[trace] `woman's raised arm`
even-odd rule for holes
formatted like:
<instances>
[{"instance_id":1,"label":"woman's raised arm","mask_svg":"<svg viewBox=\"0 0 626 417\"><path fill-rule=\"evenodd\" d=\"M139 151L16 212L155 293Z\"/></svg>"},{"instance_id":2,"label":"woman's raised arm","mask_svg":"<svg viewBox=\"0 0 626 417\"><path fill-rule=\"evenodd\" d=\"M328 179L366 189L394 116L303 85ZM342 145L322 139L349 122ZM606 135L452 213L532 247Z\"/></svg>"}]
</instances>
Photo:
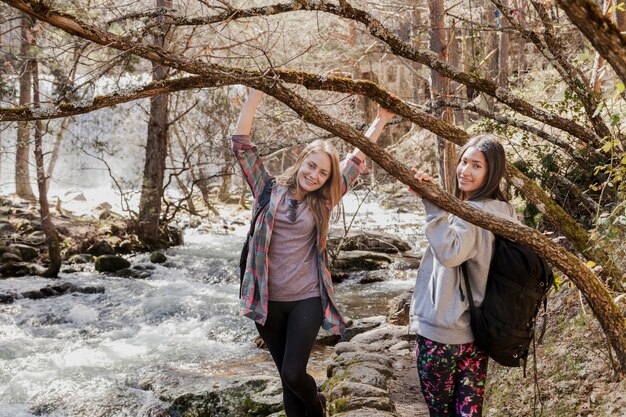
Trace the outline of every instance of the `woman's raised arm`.
<instances>
[{"instance_id":1,"label":"woman's raised arm","mask_svg":"<svg viewBox=\"0 0 626 417\"><path fill-rule=\"evenodd\" d=\"M385 109L379 105L377 115L376 117L366 132L365 135L370 141L375 142L378 140L386 124L394 115L393 113ZM356 156L359 160L363 161L367 156L357 148L353 151L352 156Z\"/></svg>"},{"instance_id":2,"label":"woman's raised arm","mask_svg":"<svg viewBox=\"0 0 626 417\"><path fill-rule=\"evenodd\" d=\"M263 95L261 91L253 89L249 91L248 97L241 110L233 135L248 135L250 134L255 113L259 103Z\"/></svg>"}]
</instances>

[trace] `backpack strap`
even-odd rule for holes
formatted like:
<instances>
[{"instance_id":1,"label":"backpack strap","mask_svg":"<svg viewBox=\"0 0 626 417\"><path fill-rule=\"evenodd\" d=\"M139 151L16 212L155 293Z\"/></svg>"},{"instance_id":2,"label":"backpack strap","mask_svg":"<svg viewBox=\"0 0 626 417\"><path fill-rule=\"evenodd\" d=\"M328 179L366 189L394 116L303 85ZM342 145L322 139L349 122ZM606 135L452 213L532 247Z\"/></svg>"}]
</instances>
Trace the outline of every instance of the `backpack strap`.
<instances>
[{"instance_id":1,"label":"backpack strap","mask_svg":"<svg viewBox=\"0 0 626 417\"><path fill-rule=\"evenodd\" d=\"M258 198L258 204L253 216L248 234L249 237L253 236L255 224L262 210L269 202L271 194L271 190L275 182L275 178L270 176L266 180L264 184L263 189L261 193Z\"/></svg>"},{"instance_id":2,"label":"backpack strap","mask_svg":"<svg viewBox=\"0 0 626 417\"><path fill-rule=\"evenodd\" d=\"M469 281L469 275L467 269L466 263L464 261L461 265L461 268L464 279L465 284L469 303L470 307L472 310L476 308L474 302ZM463 295L462 291L461 290L461 295Z\"/></svg>"}]
</instances>

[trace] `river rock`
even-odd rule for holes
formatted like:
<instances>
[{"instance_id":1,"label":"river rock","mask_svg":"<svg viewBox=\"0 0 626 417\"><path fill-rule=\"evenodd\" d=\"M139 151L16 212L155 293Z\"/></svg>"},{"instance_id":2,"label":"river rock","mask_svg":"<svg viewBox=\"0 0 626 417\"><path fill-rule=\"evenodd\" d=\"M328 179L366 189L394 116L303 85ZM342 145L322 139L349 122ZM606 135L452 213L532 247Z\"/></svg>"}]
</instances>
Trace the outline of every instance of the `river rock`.
<instances>
[{"instance_id":1,"label":"river rock","mask_svg":"<svg viewBox=\"0 0 626 417\"><path fill-rule=\"evenodd\" d=\"M115 251L109 242L105 240L99 240L88 248L87 252L94 256L110 255L114 255Z\"/></svg>"},{"instance_id":2,"label":"river rock","mask_svg":"<svg viewBox=\"0 0 626 417\"><path fill-rule=\"evenodd\" d=\"M66 261L70 264L81 264L90 263L94 261L94 256L90 254L86 253L81 253L73 255Z\"/></svg>"},{"instance_id":3,"label":"river rock","mask_svg":"<svg viewBox=\"0 0 626 417\"><path fill-rule=\"evenodd\" d=\"M39 256L39 251L35 248L27 245L21 244L13 244L8 247L10 248L14 248L20 253L20 257L25 261L31 261Z\"/></svg>"},{"instance_id":4,"label":"river rock","mask_svg":"<svg viewBox=\"0 0 626 417\"><path fill-rule=\"evenodd\" d=\"M410 345L407 341L410 337L405 326L399 326L384 324L376 328L356 336L349 342L340 342L335 347L335 352L331 358L331 362L327 367L327 379L322 386L322 390L330 401L328 407L333 416L350 417L378 416L397 417L395 409L388 390L389 382L396 374L395 363L405 363L407 357L412 357L413 351L409 350Z\"/></svg>"},{"instance_id":5,"label":"river rock","mask_svg":"<svg viewBox=\"0 0 626 417\"><path fill-rule=\"evenodd\" d=\"M5 263L10 263L23 262L23 259L18 255L14 253L7 251L2 254L0 258L0 262Z\"/></svg>"},{"instance_id":6,"label":"river rock","mask_svg":"<svg viewBox=\"0 0 626 417\"><path fill-rule=\"evenodd\" d=\"M249 378L233 382L230 386L206 392L185 394L174 398L168 412L173 416L190 416L232 417L265 416L280 411L282 407L282 390L279 377L249 377Z\"/></svg>"},{"instance_id":7,"label":"river rock","mask_svg":"<svg viewBox=\"0 0 626 417\"><path fill-rule=\"evenodd\" d=\"M382 325L385 321L385 316L373 316L364 318L351 322L349 322L340 340L344 342L350 341L354 337L359 334L369 331Z\"/></svg>"},{"instance_id":8,"label":"river rock","mask_svg":"<svg viewBox=\"0 0 626 417\"><path fill-rule=\"evenodd\" d=\"M184 244L184 232L181 228L174 225L167 225L167 236L170 246L178 246Z\"/></svg>"},{"instance_id":9,"label":"river rock","mask_svg":"<svg viewBox=\"0 0 626 417\"><path fill-rule=\"evenodd\" d=\"M381 269L391 263L392 259L387 255L380 253L356 250L354 251L341 251L332 266L333 271L357 271Z\"/></svg>"},{"instance_id":10,"label":"river rock","mask_svg":"<svg viewBox=\"0 0 626 417\"><path fill-rule=\"evenodd\" d=\"M0 304L9 304L14 302L18 295L16 293L8 291L9 292L0 292Z\"/></svg>"},{"instance_id":11,"label":"river rock","mask_svg":"<svg viewBox=\"0 0 626 417\"><path fill-rule=\"evenodd\" d=\"M382 411L383 410L373 409L359 408L352 411L341 412L333 414L333 417L397 417L397 415L393 413Z\"/></svg>"},{"instance_id":12,"label":"river rock","mask_svg":"<svg viewBox=\"0 0 626 417\"><path fill-rule=\"evenodd\" d=\"M16 230L14 226L9 222L5 221L0 221L0 236L4 236L9 235L15 232Z\"/></svg>"},{"instance_id":13,"label":"river rock","mask_svg":"<svg viewBox=\"0 0 626 417\"><path fill-rule=\"evenodd\" d=\"M167 259L166 255L159 251L155 251L150 254L150 262L158 264L164 263L168 260Z\"/></svg>"},{"instance_id":14,"label":"river rock","mask_svg":"<svg viewBox=\"0 0 626 417\"><path fill-rule=\"evenodd\" d=\"M129 261L121 257L113 255L103 255L96 258L95 265L95 269L99 272L114 272L118 271L122 269L129 268L131 265Z\"/></svg>"},{"instance_id":15,"label":"river rock","mask_svg":"<svg viewBox=\"0 0 626 417\"><path fill-rule=\"evenodd\" d=\"M38 290L34 290L21 293L20 297L35 300L59 296L70 293L85 293L87 294L104 293L104 288L99 286L78 287L68 282L64 282L62 283L53 285L49 285Z\"/></svg>"},{"instance_id":16,"label":"river rock","mask_svg":"<svg viewBox=\"0 0 626 417\"><path fill-rule=\"evenodd\" d=\"M386 269L380 270L368 271L359 279L359 283L363 284L367 284L386 281L385 280L389 279L390 275L390 271Z\"/></svg>"},{"instance_id":17,"label":"river rock","mask_svg":"<svg viewBox=\"0 0 626 417\"><path fill-rule=\"evenodd\" d=\"M409 315L410 305L413 293L413 290L410 290L396 297L389 301L388 306L388 314L387 319L388 323L403 326L409 325Z\"/></svg>"},{"instance_id":18,"label":"river rock","mask_svg":"<svg viewBox=\"0 0 626 417\"><path fill-rule=\"evenodd\" d=\"M80 191L72 190L68 190L70 191L65 192L63 201L79 201L83 202L87 201L87 200L84 194Z\"/></svg>"},{"instance_id":19,"label":"river rock","mask_svg":"<svg viewBox=\"0 0 626 417\"><path fill-rule=\"evenodd\" d=\"M37 269L35 265L30 263L24 262L12 262L10 263L5 263L0 265L0 275L7 277L18 277L37 274Z\"/></svg>"},{"instance_id":20,"label":"river rock","mask_svg":"<svg viewBox=\"0 0 626 417\"><path fill-rule=\"evenodd\" d=\"M342 233L335 230L332 232L328 242L329 247L334 251L341 241L341 251L347 251L362 250L374 252L393 253L399 253L408 251L412 248L409 244L396 235L382 232L370 232L350 233L344 238ZM341 240L343 236L343 242Z\"/></svg>"}]
</instances>

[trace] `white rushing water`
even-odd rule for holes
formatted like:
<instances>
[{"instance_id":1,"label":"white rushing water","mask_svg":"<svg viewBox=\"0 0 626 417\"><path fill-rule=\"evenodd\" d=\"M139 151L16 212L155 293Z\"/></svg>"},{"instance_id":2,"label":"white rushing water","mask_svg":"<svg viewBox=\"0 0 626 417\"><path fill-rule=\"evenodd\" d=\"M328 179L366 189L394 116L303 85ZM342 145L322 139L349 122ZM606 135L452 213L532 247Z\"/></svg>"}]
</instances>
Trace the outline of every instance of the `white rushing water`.
<instances>
[{"instance_id":1,"label":"white rushing water","mask_svg":"<svg viewBox=\"0 0 626 417\"><path fill-rule=\"evenodd\" d=\"M102 275L94 272L62 273L58 282L69 282L77 286L102 286L106 292L99 294L74 293L40 300L20 299L11 304L0 304L0 417L147 416L151 406L162 404L159 394L167 387L175 387L181 392L198 380L209 381L240 376L276 375L268 353L253 346L256 333L253 322L239 315L237 261L246 226L229 235L201 233L197 230L187 230L184 245L167 251L168 263L154 266L151 277L143 280ZM414 233L420 216L389 214L373 202L362 207L355 229L379 228L409 236ZM367 313L367 301L407 289L413 284L405 280L391 280L366 286L349 282L336 285L340 306L347 310L352 301L342 301L342 292L361 295L361 316ZM0 279L0 292L11 291L17 293L41 288L55 282L35 277ZM149 264L146 253L128 258L134 264ZM348 208L354 207L354 197L347 197Z\"/></svg>"}]
</instances>

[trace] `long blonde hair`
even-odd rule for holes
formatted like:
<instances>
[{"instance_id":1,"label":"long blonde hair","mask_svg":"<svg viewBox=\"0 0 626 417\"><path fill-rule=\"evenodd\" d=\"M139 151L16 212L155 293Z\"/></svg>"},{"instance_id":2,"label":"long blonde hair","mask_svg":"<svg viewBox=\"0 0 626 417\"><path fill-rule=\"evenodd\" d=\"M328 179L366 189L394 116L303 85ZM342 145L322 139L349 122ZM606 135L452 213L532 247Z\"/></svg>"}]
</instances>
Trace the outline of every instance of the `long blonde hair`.
<instances>
[{"instance_id":1,"label":"long blonde hair","mask_svg":"<svg viewBox=\"0 0 626 417\"><path fill-rule=\"evenodd\" d=\"M297 180L298 172L304 161L311 153L322 152L328 155L330 159L331 165L329 176L323 185L319 189L305 194L304 200L312 214L318 231L320 235L321 249L325 248L329 230L329 224L331 220L331 214L334 208L338 206L342 196L341 191L341 181L339 165L339 156L337 151L331 142L319 139L307 145L298 157L294 165L288 168L280 175L276 177L278 184L288 186L291 191L299 195L303 192Z\"/></svg>"}]
</instances>

